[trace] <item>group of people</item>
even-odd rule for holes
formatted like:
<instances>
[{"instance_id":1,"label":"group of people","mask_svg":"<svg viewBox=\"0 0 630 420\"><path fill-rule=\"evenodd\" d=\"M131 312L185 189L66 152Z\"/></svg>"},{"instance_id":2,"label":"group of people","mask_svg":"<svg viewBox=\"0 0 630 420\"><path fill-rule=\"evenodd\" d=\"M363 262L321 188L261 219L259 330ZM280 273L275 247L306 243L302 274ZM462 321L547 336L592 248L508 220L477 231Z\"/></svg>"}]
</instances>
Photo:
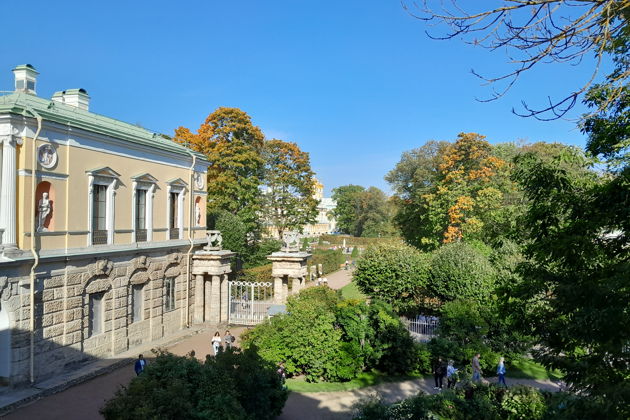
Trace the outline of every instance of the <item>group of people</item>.
<instances>
[{"instance_id":1,"label":"group of people","mask_svg":"<svg viewBox=\"0 0 630 420\"><path fill-rule=\"evenodd\" d=\"M444 376L447 380L447 388L454 388L457 381L457 374L458 370L454 366L454 362L450 359L446 365L442 358L438 357L438 359L433 362L433 372L435 383L434 390L442 390ZM482 378L481 374L482 372L480 362L481 353L477 353L472 359L471 365L472 369L472 382L481 382ZM504 362L504 357L500 357L496 372L498 376L498 384L501 384L507 387L505 379L506 368Z\"/></svg>"},{"instance_id":2,"label":"group of people","mask_svg":"<svg viewBox=\"0 0 630 420\"><path fill-rule=\"evenodd\" d=\"M217 330L211 340L211 342L215 357L219 352L232 348L235 341L235 337L231 334L229 330L226 330L223 339L220 334Z\"/></svg>"},{"instance_id":3,"label":"group of people","mask_svg":"<svg viewBox=\"0 0 630 420\"><path fill-rule=\"evenodd\" d=\"M226 330L224 335L222 338L218 330L216 331L211 341L212 346L215 356L220 352L231 348L234 344L236 340L229 330ZM144 358L142 353L140 354L134 364L134 369L135 373L139 376L145 369L148 363ZM194 357L195 353L193 349L188 355Z\"/></svg>"}]
</instances>

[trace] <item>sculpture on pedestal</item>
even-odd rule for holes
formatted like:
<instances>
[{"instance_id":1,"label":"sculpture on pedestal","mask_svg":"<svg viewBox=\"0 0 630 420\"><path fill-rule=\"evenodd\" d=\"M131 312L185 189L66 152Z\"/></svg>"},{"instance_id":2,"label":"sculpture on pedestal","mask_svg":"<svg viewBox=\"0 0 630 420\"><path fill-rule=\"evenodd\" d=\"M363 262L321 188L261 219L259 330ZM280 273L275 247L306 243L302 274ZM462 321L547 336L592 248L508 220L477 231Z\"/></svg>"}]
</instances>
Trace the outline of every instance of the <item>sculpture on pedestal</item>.
<instances>
[{"instance_id":1,"label":"sculpture on pedestal","mask_svg":"<svg viewBox=\"0 0 630 420\"><path fill-rule=\"evenodd\" d=\"M204 248L204 250L209 251L217 251L222 250L222 236L220 230L208 230L207 233L208 244Z\"/></svg>"},{"instance_id":2,"label":"sculpture on pedestal","mask_svg":"<svg viewBox=\"0 0 630 420\"><path fill-rule=\"evenodd\" d=\"M282 236L283 246L281 250L285 252L299 252L299 242L298 233L294 231L285 231Z\"/></svg>"}]
</instances>

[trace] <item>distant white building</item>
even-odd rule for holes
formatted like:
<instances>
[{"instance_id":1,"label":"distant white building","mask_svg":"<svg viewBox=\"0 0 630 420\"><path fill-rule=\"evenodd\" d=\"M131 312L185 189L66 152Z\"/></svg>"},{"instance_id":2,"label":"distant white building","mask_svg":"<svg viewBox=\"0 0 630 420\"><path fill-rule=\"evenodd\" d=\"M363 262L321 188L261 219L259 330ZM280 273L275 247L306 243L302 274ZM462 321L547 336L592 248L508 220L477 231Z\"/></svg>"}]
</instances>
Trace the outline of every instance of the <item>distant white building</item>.
<instances>
[{"instance_id":1,"label":"distant white building","mask_svg":"<svg viewBox=\"0 0 630 420\"><path fill-rule=\"evenodd\" d=\"M306 225L303 232L304 236L319 236L325 234L333 234L336 230L336 221L333 214L333 211L336 207L336 203L331 197L324 197L324 186L320 182L316 180L314 197L319 201L317 208L318 212L315 223L313 224Z\"/></svg>"}]
</instances>

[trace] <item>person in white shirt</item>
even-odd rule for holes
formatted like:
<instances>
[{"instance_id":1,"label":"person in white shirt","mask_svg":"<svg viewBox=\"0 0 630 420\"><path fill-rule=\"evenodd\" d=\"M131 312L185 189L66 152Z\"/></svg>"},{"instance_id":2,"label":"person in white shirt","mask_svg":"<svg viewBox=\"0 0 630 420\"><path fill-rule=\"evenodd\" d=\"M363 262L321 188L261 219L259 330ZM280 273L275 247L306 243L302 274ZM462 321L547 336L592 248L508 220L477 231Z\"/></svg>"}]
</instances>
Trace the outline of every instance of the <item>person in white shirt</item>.
<instances>
[{"instance_id":1,"label":"person in white shirt","mask_svg":"<svg viewBox=\"0 0 630 420\"><path fill-rule=\"evenodd\" d=\"M211 341L215 356L217 355L221 346L222 339L219 332L220 331L216 331Z\"/></svg>"}]
</instances>

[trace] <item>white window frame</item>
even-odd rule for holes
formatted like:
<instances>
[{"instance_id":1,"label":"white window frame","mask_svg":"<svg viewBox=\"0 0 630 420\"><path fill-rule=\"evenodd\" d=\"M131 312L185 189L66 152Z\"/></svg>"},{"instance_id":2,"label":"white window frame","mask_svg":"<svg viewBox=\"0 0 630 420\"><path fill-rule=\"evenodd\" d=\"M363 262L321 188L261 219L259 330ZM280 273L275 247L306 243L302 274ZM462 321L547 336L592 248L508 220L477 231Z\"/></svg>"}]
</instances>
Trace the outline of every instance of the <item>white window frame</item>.
<instances>
[{"instance_id":1,"label":"white window frame","mask_svg":"<svg viewBox=\"0 0 630 420\"><path fill-rule=\"evenodd\" d=\"M132 186L132 241L137 243L136 232L137 227L136 208L137 190L143 190L147 191L146 195L145 220L145 224L147 232L147 237L146 241L148 242L153 240L153 207L155 192L157 188L157 179L148 174L144 174L131 178L133 179Z\"/></svg>"},{"instance_id":2,"label":"white window frame","mask_svg":"<svg viewBox=\"0 0 630 420\"><path fill-rule=\"evenodd\" d=\"M178 212L177 219L178 228L179 232L178 239L183 239L184 231L184 210L185 196L187 189L187 185L185 182L178 178L167 183L167 223L168 233L167 240L170 240L170 232L171 210L171 193L175 193L178 194L177 212Z\"/></svg>"},{"instance_id":3,"label":"white window frame","mask_svg":"<svg viewBox=\"0 0 630 420\"><path fill-rule=\"evenodd\" d=\"M93 207L93 201L94 185L103 185L107 187L106 204L106 219L107 241L107 245L113 244L114 240L115 212L115 198L116 190L119 174L107 167L88 172L88 231L88 239L87 237L88 246L94 246L93 241L93 232L94 230L92 217L94 212Z\"/></svg>"},{"instance_id":4,"label":"white window frame","mask_svg":"<svg viewBox=\"0 0 630 420\"><path fill-rule=\"evenodd\" d=\"M170 312L177 309L176 304L176 287L177 283L176 281L176 277L167 277L164 281L164 298L163 296L164 307L163 312ZM169 287L167 286L170 282L172 286L172 295L169 294ZM167 304L167 297L168 295L168 300L170 304L170 308Z\"/></svg>"}]
</instances>

